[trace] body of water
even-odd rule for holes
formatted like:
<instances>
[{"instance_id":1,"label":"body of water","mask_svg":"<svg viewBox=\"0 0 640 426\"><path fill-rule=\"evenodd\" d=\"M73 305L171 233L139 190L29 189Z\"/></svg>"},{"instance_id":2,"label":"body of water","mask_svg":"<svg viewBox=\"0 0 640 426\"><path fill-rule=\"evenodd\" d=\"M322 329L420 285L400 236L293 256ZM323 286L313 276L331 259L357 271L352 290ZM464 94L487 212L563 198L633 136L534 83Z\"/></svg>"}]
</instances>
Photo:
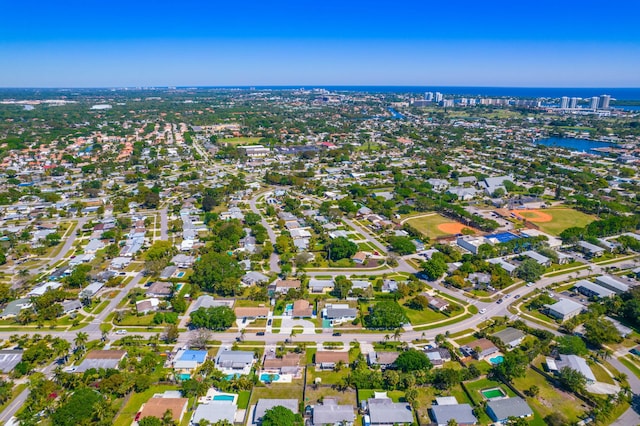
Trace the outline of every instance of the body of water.
<instances>
[{"instance_id":1,"label":"body of water","mask_svg":"<svg viewBox=\"0 0 640 426\"><path fill-rule=\"evenodd\" d=\"M606 142L574 138L551 137L544 139L536 140L535 143L541 145L566 148L574 151L585 152L602 155L606 155L598 151L593 151L594 148L615 147L616 145L612 143Z\"/></svg>"},{"instance_id":2,"label":"body of water","mask_svg":"<svg viewBox=\"0 0 640 426\"><path fill-rule=\"evenodd\" d=\"M447 86L335 86L312 85L308 86L254 86L222 87L200 87L204 89L265 90L325 89L332 91L385 93L408 93L423 94L428 91L435 92L437 91L447 95L468 96L501 97L536 98L559 98L563 96L586 98L608 94L614 99L621 100L640 100L640 88L568 88L518 87Z\"/></svg>"}]
</instances>

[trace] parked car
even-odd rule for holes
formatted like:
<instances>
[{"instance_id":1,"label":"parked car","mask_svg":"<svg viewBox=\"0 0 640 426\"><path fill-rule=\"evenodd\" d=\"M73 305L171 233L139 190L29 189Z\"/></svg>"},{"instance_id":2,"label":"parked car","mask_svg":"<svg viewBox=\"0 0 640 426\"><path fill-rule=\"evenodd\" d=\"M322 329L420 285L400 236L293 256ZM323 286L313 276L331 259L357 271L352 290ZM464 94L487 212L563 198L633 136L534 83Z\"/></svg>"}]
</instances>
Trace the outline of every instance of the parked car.
<instances>
[{"instance_id":1,"label":"parked car","mask_svg":"<svg viewBox=\"0 0 640 426\"><path fill-rule=\"evenodd\" d=\"M268 326L271 326L272 324L272 319L269 319L267 323Z\"/></svg>"},{"instance_id":2,"label":"parked car","mask_svg":"<svg viewBox=\"0 0 640 426\"><path fill-rule=\"evenodd\" d=\"M256 331L256 336L264 336L265 334L265 332L261 331L257 332Z\"/></svg>"}]
</instances>

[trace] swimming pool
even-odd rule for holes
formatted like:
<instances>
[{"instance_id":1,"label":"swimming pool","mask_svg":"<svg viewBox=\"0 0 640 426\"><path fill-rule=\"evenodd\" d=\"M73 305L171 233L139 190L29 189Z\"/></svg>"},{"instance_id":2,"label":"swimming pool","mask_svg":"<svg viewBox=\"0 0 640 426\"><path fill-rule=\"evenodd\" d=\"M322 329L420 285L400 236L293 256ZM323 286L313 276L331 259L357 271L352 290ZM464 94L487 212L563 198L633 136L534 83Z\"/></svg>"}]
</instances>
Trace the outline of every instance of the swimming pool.
<instances>
[{"instance_id":1,"label":"swimming pool","mask_svg":"<svg viewBox=\"0 0 640 426\"><path fill-rule=\"evenodd\" d=\"M487 399L503 398L507 396L506 395L504 391L500 388L493 388L489 389L486 389L481 391L482 395Z\"/></svg>"},{"instance_id":2,"label":"swimming pool","mask_svg":"<svg viewBox=\"0 0 640 426\"><path fill-rule=\"evenodd\" d=\"M277 374L272 374L264 373L260 375L260 381L265 382L274 382L279 380L280 378L281 377Z\"/></svg>"},{"instance_id":3,"label":"swimming pool","mask_svg":"<svg viewBox=\"0 0 640 426\"><path fill-rule=\"evenodd\" d=\"M488 359L490 363L495 365L496 364L500 364L504 361L504 357L501 355Z\"/></svg>"},{"instance_id":4,"label":"swimming pool","mask_svg":"<svg viewBox=\"0 0 640 426\"><path fill-rule=\"evenodd\" d=\"M229 401L233 402L235 400L235 396L234 395L220 394L218 395L214 395L212 399L212 400L217 401Z\"/></svg>"},{"instance_id":5,"label":"swimming pool","mask_svg":"<svg viewBox=\"0 0 640 426\"><path fill-rule=\"evenodd\" d=\"M226 376L225 375L225 380L229 381L235 378L238 378L242 375L235 373L237 374L230 374Z\"/></svg>"},{"instance_id":6,"label":"swimming pool","mask_svg":"<svg viewBox=\"0 0 640 426\"><path fill-rule=\"evenodd\" d=\"M176 274L177 279L178 278L182 278L185 274L185 272L183 271L181 271ZM182 285L183 284L179 284L179 287L177 286L178 291Z\"/></svg>"},{"instance_id":7,"label":"swimming pool","mask_svg":"<svg viewBox=\"0 0 640 426\"><path fill-rule=\"evenodd\" d=\"M183 381L185 380L189 380L190 378L190 374L183 373L178 375L178 379Z\"/></svg>"}]
</instances>

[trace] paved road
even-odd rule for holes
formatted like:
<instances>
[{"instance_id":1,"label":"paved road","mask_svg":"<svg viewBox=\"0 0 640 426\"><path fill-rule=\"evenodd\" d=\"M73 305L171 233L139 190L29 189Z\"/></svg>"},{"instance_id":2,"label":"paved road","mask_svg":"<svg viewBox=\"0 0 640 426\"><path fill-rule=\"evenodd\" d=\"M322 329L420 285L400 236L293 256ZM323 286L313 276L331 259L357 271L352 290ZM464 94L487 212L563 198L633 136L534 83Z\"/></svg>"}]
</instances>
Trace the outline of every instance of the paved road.
<instances>
[{"instance_id":1,"label":"paved road","mask_svg":"<svg viewBox=\"0 0 640 426\"><path fill-rule=\"evenodd\" d=\"M611 425L613 426L625 426L640 425L640 415L638 412L638 402L637 400L640 396L640 379L616 358L613 357L608 360L618 371L627 375L627 379L628 381L634 396L634 401L628 410Z\"/></svg>"},{"instance_id":2,"label":"paved road","mask_svg":"<svg viewBox=\"0 0 640 426\"><path fill-rule=\"evenodd\" d=\"M164 241L168 241L168 218L167 205L160 210L160 239Z\"/></svg>"},{"instance_id":3,"label":"paved road","mask_svg":"<svg viewBox=\"0 0 640 426\"><path fill-rule=\"evenodd\" d=\"M270 224L266 220L262 215L260 211L257 206L257 199L266 193L258 193L248 201L252 212L257 214L261 216L261 224L267 231L269 239L273 246L275 246L276 240L276 235ZM270 270L276 273L280 273L281 269L279 265L279 256L275 253L273 253L270 258Z\"/></svg>"}]
</instances>

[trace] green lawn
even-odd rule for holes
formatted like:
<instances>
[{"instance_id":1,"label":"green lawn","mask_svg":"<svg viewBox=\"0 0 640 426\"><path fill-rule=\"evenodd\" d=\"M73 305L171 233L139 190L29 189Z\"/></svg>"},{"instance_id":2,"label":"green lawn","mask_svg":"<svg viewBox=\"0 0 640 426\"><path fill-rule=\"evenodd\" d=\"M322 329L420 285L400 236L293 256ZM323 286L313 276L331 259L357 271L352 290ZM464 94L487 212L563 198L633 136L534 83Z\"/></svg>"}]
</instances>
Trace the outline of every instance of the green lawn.
<instances>
[{"instance_id":1,"label":"green lawn","mask_svg":"<svg viewBox=\"0 0 640 426\"><path fill-rule=\"evenodd\" d=\"M634 362L632 357L627 355L628 356L623 356L618 358L618 360L630 370L636 377L640 378L640 367Z\"/></svg>"},{"instance_id":2,"label":"green lawn","mask_svg":"<svg viewBox=\"0 0 640 426\"><path fill-rule=\"evenodd\" d=\"M302 383L292 383L290 384L278 384L261 387L263 386L254 387L253 391L251 395L250 405L255 405L259 399L295 399L302 400Z\"/></svg>"},{"instance_id":3,"label":"green lawn","mask_svg":"<svg viewBox=\"0 0 640 426\"><path fill-rule=\"evenodd\" d=\"M405 307L405 313L409 320L412 325L426 325L432 323L436 321L446 320L448 317L441 313L433 310L429 308L422 310L418 310L410 309Z\"/></svg>"},{"instance_id":4,"label":"green lawn","mask_svg":"<svg viewBox=\"0 0 640 426\"><path fill-rule=\"evenodd\" d=\"M605 370L599 363L593 363L589 365L589 366L592 371L598 382L608 383L611 384L615 384L614 380ZM613 371L612 374L616 374Z\"/></svg>"},{"instance_id":5,"label":"green lawn","mask_svg":"<svg viewBox=\"0 0 640 426\"><path fill-rule=\"evenodd\" d=\"M312 367L307 370L307 383L314 383L316 378L320 378L323 385L333 385L341 383L343 379L349 374L349 368L345 367L338 371L317 371Z\"/></svg>"},{"instance_id":6,"label":"green lawn","mask_svg":"<svg viewBox=\"0 0 640 426\"><path fill-rule=\"evenodd\" d=\"M539 389L539 393L535 398L527 397L527 401L533 410L542 418L554 412L561 412L567 417L570 422L575 422L579 420L579 416L585 412L587 408L584 403L571 394L555 387L547 381L545 377L531 369L529 367L523 377L514 379L513 383L516 388L523 392L535 384Z\"/></svg>"},{"instance_id":7,"label":"green lawn","mask_svg":"<svg viewBox=\"0 0 640 426\"><path fill-rule=\"evenodd\" d=\"M336 398L339 404L356 406L356 391L352 389L348 389L345 391L340 391L330 386L319 386L317 387L312 384L308 384L305 393L305 406L308 404L314 405L321 401L327 397Z\"/></svg>"},{"instance_id":8,"label":"green lawn","mask_svg":"<svg viewBox=\"0 0 640 426\"><path fill-rule=\"evenodd\" d=\"M486 389L495 388L499 388L506 392L509 397L513 397L516 396L509 388L505 386L500 382L495 381L484 378L486 379L481 379L471 382L465 383L466 388L468 389L471 396L474 401L475 405L480 405L486 398L479 392Z\"/></svg>"},{"instance_id":9,"label":"green lawn","mask_svg":"<svg viewBox=\"0 0 640 426\"><path fill-rule=\"evenodd\" d=\"M549 222L534 222L539 226L542 231L555 235L559 235L564 230L571 227L583 227L594 221L595 217L570 208L554 208L550 209L543 209L542 212L549 214L553 217L553 220Z\"/></svg>"},{"instance_id":10,"label":"green lawn","mask_svg":"<svg viewBox=\"0 0 640 426\"><path fill-rule=\"evenodd\" d=\"M250 391L240 391L239 393L237 405L239 409L246 409L248 406L251 393Z\"/></svg>"}]
</instances>

